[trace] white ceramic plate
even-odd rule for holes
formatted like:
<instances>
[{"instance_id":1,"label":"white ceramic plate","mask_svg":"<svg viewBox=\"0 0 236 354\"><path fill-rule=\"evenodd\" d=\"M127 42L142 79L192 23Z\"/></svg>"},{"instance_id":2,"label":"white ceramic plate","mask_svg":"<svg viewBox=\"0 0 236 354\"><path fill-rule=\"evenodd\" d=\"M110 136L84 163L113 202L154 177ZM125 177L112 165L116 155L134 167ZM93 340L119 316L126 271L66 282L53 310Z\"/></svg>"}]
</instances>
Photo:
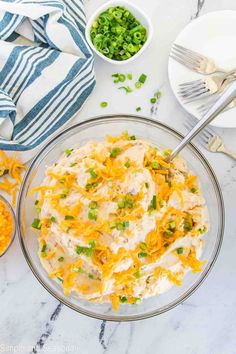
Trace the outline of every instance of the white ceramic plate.
<instances>
[{"instance_id":1,"label":"white ceramic plate","mask_svg":"<svg viewBox=\"0 0 236 354\"><path fill-rule=\"evenodd\" d=\"M219 66L228 69L236 68L236 11L230 11L219 11L206 14L193 21L188 25L184 29L178 36L175 41L176 43L213 58ZM179 84L185 82L201 78L202 75L193 72L183 66L171 58L169 58L168 71L170 84L177 99L183 108L198 119L201 119L201 114L198 112L197 107L206 102L205 99L198 100L192 103L186 104L182 102L177 93ZM236 108L234 108L221 113L211 124L218 127L231 128L236 128Z\"/></svg>"}]
</instances>

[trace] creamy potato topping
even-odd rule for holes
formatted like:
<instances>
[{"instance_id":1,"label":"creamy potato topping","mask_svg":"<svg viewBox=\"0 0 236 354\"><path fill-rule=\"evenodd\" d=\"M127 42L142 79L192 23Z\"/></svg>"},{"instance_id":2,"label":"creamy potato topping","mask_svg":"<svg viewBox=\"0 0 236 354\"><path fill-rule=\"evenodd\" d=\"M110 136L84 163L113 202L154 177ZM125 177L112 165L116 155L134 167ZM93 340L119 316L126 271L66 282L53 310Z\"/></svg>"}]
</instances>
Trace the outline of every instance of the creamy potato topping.
<instances>
[{"instance_id":1,"label":"creamy potato topping","mask_svg":"<svg viewBox=\"0 0 236 354\"><path fill-rule=\"evenodd\" d=\"M201 271L202 263L199 259L201 255L203 243L202 237L208 230L208 212L196 177L191 174L185 161L178 156L169 164L164 160L169 151L154 146L149 142L129 135L125 132L120 137L108 137L106 141L92 141L80 147L66 150L62 157L52 166L47 168L45 178L41 186L34 188L32 192L38 192L38 198L35 203L38 215L32 225L39 232L39 256L43 266L51 278L57 279L68 296L73 293L82 298L100 303L111 302L116 311L120 303L136 304L145 298L158 295L168 290L174 285L180 286L185 273L189 270L196 272Z\"/></svg>"}]
</instances>

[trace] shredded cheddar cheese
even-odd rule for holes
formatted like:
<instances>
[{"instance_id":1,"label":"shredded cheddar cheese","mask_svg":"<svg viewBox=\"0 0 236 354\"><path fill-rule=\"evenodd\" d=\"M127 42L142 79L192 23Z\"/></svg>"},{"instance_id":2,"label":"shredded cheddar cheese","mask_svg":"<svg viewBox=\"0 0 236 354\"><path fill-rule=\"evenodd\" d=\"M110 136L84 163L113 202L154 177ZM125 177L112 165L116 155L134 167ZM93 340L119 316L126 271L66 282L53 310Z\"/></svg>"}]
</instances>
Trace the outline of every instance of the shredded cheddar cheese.
<instances>
[{"instance_id":1,"label":"shredded cheddar cheese","mask_svg":"<svg viewBox=\"0 0 236 354\"><path fill-rule=\"evenodd\" d=\"M6 155L4 151L0 150L0 190L1 190L12 196L12 205L15 206L16 202L17 193L19 189L19 185L20 185L22 181L22 177L21 176L22 170L24 170L27 168L15 157L11 158ZM8 177L4 176L5 173L9 173L8 174L11 179L10 181Z\"/></svg>"},{"instance_id":2,"label":"shredded cheddar cheese","mask_svg":"<svg viewBox=\"0 0 236 354\"><path fill-rule=\"evenodd\" d=\"M203 264L197 255L202 243L200 230L207 230L206 218L199 213L199 206L204 214L207 210L198 190L196 194L196 177L183 167L177 167L182 161L166 163L164 151L125 132L120 136L107 138L105 142L91 142L80 148L68 149L58 162L46 170L46 176L41 186L37 186L30 192L32 196L37 192L37 215L31 226L37 229L40 245L39 256L50 277L58 279L66 295L75 294L90 301L101 302L110 301L116 312L121 303L136 304L145 297L158 295L159 287L180 286L185 273L190 269L194 272L200 271Z\"/></svg>"},{"instance_id":3,"label":"shredded cheddar cheese","mask_svg":"<svg viewBox=\"0 0 236 354\"><path fill-rule=\"evenodd\" d=\"M0 256L3 254L9 245L10 244L13 233L14 227L14 223L13 218L8 208L5 203L1 200L0 201Z\"/></svg>"}]
</instances>

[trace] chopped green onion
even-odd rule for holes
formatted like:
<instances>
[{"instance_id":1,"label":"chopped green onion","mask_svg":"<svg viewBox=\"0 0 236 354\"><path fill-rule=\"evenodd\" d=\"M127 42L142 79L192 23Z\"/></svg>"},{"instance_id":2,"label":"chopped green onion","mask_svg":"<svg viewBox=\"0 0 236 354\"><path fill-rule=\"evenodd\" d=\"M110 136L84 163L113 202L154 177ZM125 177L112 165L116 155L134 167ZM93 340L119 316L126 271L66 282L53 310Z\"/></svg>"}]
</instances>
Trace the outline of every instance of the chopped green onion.
<instances>
[{"instance_id":1,"label":"chopped green onion","mask_svg":"<svg viewBox=\"0 0 236 354\"><path fill-rule=\"evenodd\" d=\"M104 101L100 103L100 106L103 108L107 107L108 105L109 104L105 101Z\"/></svg>"},{"instance_id":2,"label":"chopped green onion","mask_svg":"<svg viewBox=\"0 0 236 354\"><path fill-rule=\"evenodd\" d=\"M91 177L94 179L98 178L97 177L97 175L92 167L87 170L85 171L88 173L90 173Z\"/></svg>"},{"instance_id":3,"label":"chopped green onion","mask_svg":"<svg viewBox=\"0 0 236 354\"><path fill-rule=\"evenodd\" d=\"M78 255L83 254L88 257L91 257L93 254L93 248L95 247L87 247L77 246L75 250Z\"/></svg>"},{"instance_id":4,"label":"chopped green onion","mask_svg":"<svg viewBox=\"0 0 236 354\"><path fill-rule=\"evenodd\" d=\"M46 256L46 252L47 246L45 243L42 247L41 252L40 254L42 258L45 258Z\"/></svg>"},{"instance_id":5,"label":"chopped green onion","mask_svg":"<svg viewBox=\"0 0 236 354\"><path fill-rule=\"evenodd\" d=\"M137 81L135 84L135 86L137 89L141 88L142 84L141 82Z\"/></svg>"},{"instance_id":6,"label":"chopped green onion","mask_svg":"<svg viewBox=\"0 0 236 354\"><path fill-rule=\"evenodd\" d=\"M58 258L58 260L59 262L63 262L64 260L64 256L63 258L62 256Z\"/></svg>"},{"instance_id":7,"label":"chopped green onion","mask_svg":"<svg viewBox=\"0 0 236 354\"><path fill-rule=\"evenodd\" d=\"M148 256L149 255L145 252L139 252L138 254L138 258L144 258Z\"/></svg>"},{"instance_id":8,"label":"chopped green onion","mask_svg":"<svg viewBox=\"0 0 236 354\"><path fill-rule=\"evenodd\" d=\"M154 210L152 209L156 210L157 206L157 200L156 195L153 195L153 197L148 209L150 210Z\"/></svg>"},{"instance_id":9,"label":"chopped green onion","mask_svg":"<svg viewBox=\"0 0 236 354\"><path fill-rule=\"evenodd\" d=\"M141 301L141 298L135 298L134 300L134 304L138 304L141 303L142 299Z\"/></svg>"},{"instance_id":10,"label":"chopped green onion","mask_svg":"<svg viewBox=\"0 0 236 354\"><path fill-rule=\"evenodd\" d=\"M89 244L91 248L95 248L96 246L95 242L96 241L93 240L89 241Z\"/></svg>"},{"instance_id":11,"label":"chopped green onion","mask_svg":"<svg viewBox=\"0 0 236 354\"><path fill-rule=\"evenodd\" d=\"M179 248L177 248L177 253L179 254L183 254L183 248L181 247Z\"/></svg>"},{"instance_id":12,"label":"chopped green onion","mask_svg":"<svg viewBox=\"0 0 236 354\"><path fill-rule=\"evenodd\" d=\"M89 190L98 186L98 183L96 182L92 183L88 183L85 185L85 189L88 190Z\"/></svg>"},{"instance_id":13,"label":"chopped green onion","mask_svg":"<svg viewBox=\"0 0 236 354\"><path fill-rule=\"evenodd\" d=\"M120 82L124 82L126 80L126 76L123 74L119 74L119 76L118 77Z\"/></svg>"},{"instance_id":14,"label":"chopped green onion","mask_svg":"<svg viewBox=\"0 0 236 354\"><path fill-rule=\"evenodd\" d=\"M131 93L133 90L129 87L131 86L122 86L117 89L121 89L125 90L126 94Z\"/></svg>"},{"instance_id":15,"label":"chopped green onion","mask_svg":"<svg viewBox=\"0 0 236 354\"><path fill-rule=\"evenodd\" d=\"M125 208L125 201L123 200L119 202L118 203L118 208L120 209Z\"/></svg>"},{"instance_id":16,"label":"chopped green onion","mask_svg":"<svg viewBox=\"0 0 236 354\"><path fill-rule=\"evenodd\" d=\"M171 221L169 224L169 229L171 230L175 230L176 226L176 225L174 221Z\"/></svg>"},{"instance_id":17,"label":"chopped green onion","mask_svg":"<svg viewBox=\"0 0 236 354\"><path fill-rule=\"evenodd\" d=\"M146 250L147 248L147 244L144 242L140 242L140 247L142 250Z\"/></svg>"},{"instance_id":18,"label":"chopped green onion","mask_svg":"<svg viewBox=\"0 0 236 354\"><path fill-rule=\"evenodd\" d=\"M118 231L122 231L126 229L125 228L129 227L129 221L123 221L125 222L116 224L116 228Z\"/></svg>"},{"instance_id":19,"label":"chopped green onion","mask_svg":"<svg viewBox=\"0 0 236 354\"><path fill-rule=\"evenodd\" d=\"M138 112L141 111L141 107L140 106L136 108L137 113Z\"/></svg>"},{"instance_id":20,"label":"chopped green onion","mask_svg":"<svg viewBox=\"0 0 236 354\"><path fill-rule=\"evenodd\" d=\"M63 189L62 194L60 194L60 198L61 198L63 199L67 197L69 193L69 189Z\"/></svg>"},{"instance_id":21,"label":"chopped green onion","mask_svg":"<svg viewBox=\"0 0 236 354\"><path fill-rule=\"evenodd\" d=\"M90 246L90 248L85 247L83 252L87 257L91 257L93 254L93 250Z\"/></svg>"},{"instance_id":22,"label":"chopped green onion","mask_svg":"<svg viewBox=\"0 0 236 354\"><path fill-rule=\"evenodd\" d=\"M111 158L115 158L121 151L122 150L118 147L116 147L112 149L110 156Z\"/></svg>"},{"instance_id":23,"label":"chopped green onion","mask_svg":"<svg viewBox=\"0 0 236 354\"><path fill-rule=\"evenodd\" d=\"M152 164L151 164L153 169L155 170L159 168L159 163L157 161L153 161Z\"/></svg>"},{"instance_id":24,"label":"chopped green onion","mask_svg":"<svg viewBox=\"0 0 236 354\"><path fill-rule=\"evenodd\" d=\"M203 228L199 228L198 230L200 234L204 234L205 233L207 229L205 225L204 224Z\"/></svg>"},{"instance_id":25,"label":"chopped green onion","mask_svg":"<svg viewBox=\"0 0 236 354\"><path fill-rule=\"evenodd\" d=\"M73 149L66 149L65 152L67 156L67 157L71 155L71 151L72 153Z\"/></svg>"},{"instance_id":26,"label":"chopped green onion","mask_svg":"<svg viewBox=\"0 0 236 354\"><path fill-rule=\"evenodd\" d=\"M136 136L132 135L134 136L130 136L130 140L136 140Z\"/></svg>"},{"instance_id":27,"label":"chopped green onion","mask_svg":"<svg viewBox=\"0 0 236 354\"><path fill-rule=\"evenodd\" d=\"M120 231L124 230L124 227L122 223L118 223L116 226L116 228L119 232Z\"/></svg>"},{"instance_id":28,"label":"chopped green onion","mask_svg":"<svg viewBox=\"0 0 236 354\"><path fill-rule=\"evenodd\" d=\"M150 101L152 104L155 104L157 100L156 98L151 98Z\"/></svg>"},{"instance_id":29,"label":"chopped green onion","mask_svg":"<svg viewBox=\"0 0 236 354\"><path fill-rule=\"evenodd\" d=\"M65 218L63 219L68 220L72 220L75 218L71 215L65 215Z\"/></svg>"},{"instance_id":30,"label":"chopped green onion","mask_svg":"<svg viewBox=\"0 0 236 354\"><path fill-rule=\"evenodd\" d=\"M125 228L129 227L129 221L125 221L124 220L123 225Z\"/></svg>"},{"instance_id":31,"label":"chopped green onion","mask_svg":"<svg viewBox=\"0 0 236 354\"><path fill-rule=\"evenodd\" d=\"M89 208L92 209L96 209L98 207L98 203L95 201L91 201L89 204Z\"/></svg>"},{"instance_id":32,"label":"chopped green onion","mask_svg":"<svg viewBox=\"0 0 236 354\"><path fill-rule=\"evenodd\" d=\"M148 190L150 186L148 182L145 182L145 186Z\"/></svg>"},{"instance_id":33,"label":"chopped green onion","mask_svg":"<svg viewBox=\"0 0 236 354\"><path fill-rule=\"evenodd\" d=\"M192 230L192 226L190 222L186 221L184 223L184 230L187 231L191 231Z\"/></svg>"},{"instance_id":34,"label":"chopped green onion","mask_svg":"<svg viewBox=\"0 0 236 354\"><path fill-rule=\"evenodd\" d=\"M129 161L125 161L127 162L123 165L127 168L129 168L131 166Z\"/></svg>"},{"instance_id":35,"label":"chopped green onion","mask_svg":"<svg viewBox=\"0 0 236 354\"><path fill-rule=\"evenodd\" d=\"M138 271L137 270L134 274L137 279L141 278L141 273Z\"/></svg>"},{"instance_id":36,"label":"chopped green onion","mask_svg":"<svg viewBox=\"0 0 236 354\"><path fill-rule=\"evenodd\" d=\"M147 78L147 76L145 74L141 74L138 80L138 82L139 82L143 84L144 84Z\"/></svg>"},{"instance_id":37,"label":"chopped green onion","mask_svg":"<svg viewBox=\"0 0 236 354\"><path fill-rule=\"evenodd\" d=\"M39 204L39 200L35 200L35 205L38 205Z\"/></svg>"},{"instance_id":38,"label":"chopped green onion","mask_svg":"<svg viewBox=\"0 0 236 354\"><path fill-rule=\"evenodd\" d=\"M75 162L71 162L73 163L70 163L69 167L73 167L78 164Z\"/></svg>"},{"instance_id":39,"label":"chopped green onion","mask_svg":"<svg viewBox=\"0 0 236 354\"><path fill-rule=\"evenodd\" d=\"M146 29L133 15L128 9L122 6L113 6L103 11L92 24L90 32L91 41L96 49L108 58L119 61L126 60L130 58L139 51L147 40L147 33ZM117 81L120 74L117 74L117 76L113 76Z\"/></svg>"},{"instance_id":40,"label":"chopped green onion","mask_svg":"<svg viewBox=\"0 0 236 354\"><path fill-rule=\"evenodd\" d=\"M79 267L74 267L70 270L72 270L72 272L79 273L80 272Z\"/></svg>"},{"instance_id":41,"label":"chopped green onion","mask_svg":"<svg viewBox=\"0 0 236 354\"><path fill-rule=\"evenodd\" d=\"M155 96L158 98L162 97L161 96L161 92L159 91L155 93Z\"/></svg>"},{"instance_id":42,"label":"chopped green onion","mask_svg":"<svg viewBox=\"0 0 236 354\"><path fill-rule=\"evenodd\" d=\"M97 220L97 213L96 209L89 209L88 214L88 218L91 220Z\"/></svg>"},{"instance_id":43,"label":"chopped green onion","mask_svg":"<svg viewBox=\"0 0 236 354\"><path fill-rule=\"evenodd\" d=\"M164 157L165 156L169 156L170 155L170 151L166 150L164 151L163 152Z\"/></svg>"},{"instance_id":44,"label":"chopped green onion","mask_svg":"<svg viewBox=\"0 0 236 354\"><path fill-rule=\"evenodd\" d=\"M94 275L90 273L89 272L88 276L90 279L94 279Z\"/></svg>"},{"instance_id":45,"label":"chopped green onion","mask_svg":"<svg viewBox=\"0 0 236 354\"><path fill-rule=\"evenodd\" d=\"M116 228L116 224L117 226L116 222L112 221L112 223L111 221L109 225L110 227L112 229Z\"/></svg>"},{"instance_id":46,"label":"chopped green onion","mask_svg":"<svg viewBox=\"0 0 236 354\"><path fill-rule=\"evenodd\" d=\"M132 73L128 73L127 76L128 79L131 80L132 80Z\"/></svg>"},{"instance_id":47,"label":"chopped green onion","mask_svg":"<svg viewBox=\"0 0 236 354\"><path fill-rule=\"evenodd\" d=\"M76 248L76 252L79 256L82 252L83 254L83 251L84 247L80 246L77 246Z\"/></svg>"},{"instance_id":48,"label":"chopped green onion","mask_svg":"<svg viewBox=\"0 0 236 354\"><path fill-rule=\"evenodd\" d=\"M197 188L193 187L189 190L193 193L196 193L197 192Z\"/></svg>"},{"instance_id":49,"label":"chopped green onion","mask_svg":"<svg viewBox=\"0 0 236 354\"><path fill-rule=\"evenodd\" d=\"M126 303L127 301L127 297L123 296L120 296L120 299L121 303Z\"/></svg>"},{"instance_id":50,"label":"chopped green onion","mask_svg":"<svg viewBox=\"0 0 236 354\"><path fill-rule=\"evenodd\" d=\"M54 223L56 222L56 218L53 216L51 216L50 220L53 224Z\"/></svg>"},{"instance_id":51,"label":"chopped green onion","mask_svg":"<svg viewBox=\"0 0 236 354\"><path fill-rule=\"evenodd\" d=\"M36 229L40 230L41 228L41 223L40 219L36 218L35 218L31 226Z\"/></svg>"}]
</instances>

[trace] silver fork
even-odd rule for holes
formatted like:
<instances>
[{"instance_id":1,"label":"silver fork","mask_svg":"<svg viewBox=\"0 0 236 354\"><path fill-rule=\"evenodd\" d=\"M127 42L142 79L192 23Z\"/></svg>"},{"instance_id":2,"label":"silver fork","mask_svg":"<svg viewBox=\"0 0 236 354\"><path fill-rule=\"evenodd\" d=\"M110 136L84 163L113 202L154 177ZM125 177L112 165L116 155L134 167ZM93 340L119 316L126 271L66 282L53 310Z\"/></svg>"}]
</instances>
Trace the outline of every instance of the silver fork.
<instances>
[{"instance_id":1,"label":"silver fork","mask_svg":"<svg viewBox=\"0 0 236 354\"><path fill-rule=\"evenodd\" d=\"M198 139L202 146L211 152L219 152L223 153L232 158L236 161L236 153L231 152L224 144L223 140L220 136L215 133L215 131L208 126L204 128L198 136ZM195 126L195 119L188 119L185 123L185 125L188 130L191 126L191 128Z\"/></svg>"},{"instance_id":2,"label":"silver fork","mask_svg":"<svg viewBox=\"0 0 236 354\"><path fill-rule=\"evenodd\" d=\"M226 73L228 71L216 65L213 59L207 57L189 49L175 43L174 43L172 47L170 57L191 70L205 75L212 74L218 72Z\"/></svg>"},{"instance_id":3,"label":"silver fork","mask_svg":"<svg viewBox=\"0 0 236 354\"><path fill-rule=\"evenodd\" d=\"M229 73L225 74L221 76L217 76L215 75L203 78L204 79L195 80L188 82L183 83L179 85L179 89L178 93L181 98L187 100L188 102L204 97L211 95L218 92L222 92L229 83L236 79L236 71L234 70L233 70Z\"/></svg>"}]
</instances>

